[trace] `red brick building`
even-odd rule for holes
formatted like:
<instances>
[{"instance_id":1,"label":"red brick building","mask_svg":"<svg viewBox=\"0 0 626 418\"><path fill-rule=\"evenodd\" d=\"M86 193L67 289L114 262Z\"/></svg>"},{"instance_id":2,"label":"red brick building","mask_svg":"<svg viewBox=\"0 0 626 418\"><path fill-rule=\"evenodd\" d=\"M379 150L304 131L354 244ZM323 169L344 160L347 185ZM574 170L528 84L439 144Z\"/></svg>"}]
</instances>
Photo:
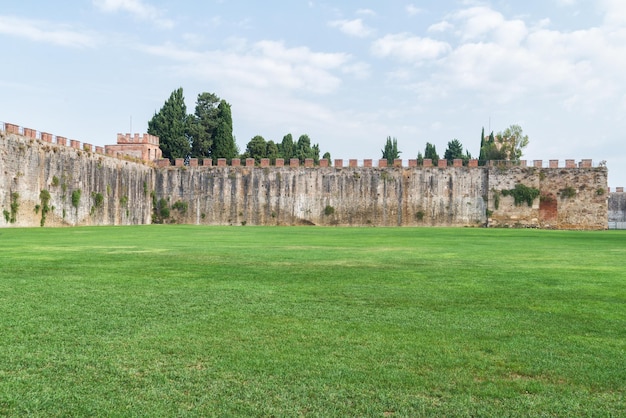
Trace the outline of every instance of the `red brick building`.
<instances>
[{"instance_id":1,"label":"red brick building","mask_svg":"<svg viewBox=\"0 0 626 418\"><path fill-rule=\"evenodd\" d=\"M151 162L162 158L162 152L159 146L159 137L147 134L139 135L141 134L117 134L117 145L105 145L105 152L107 155L116 156L117 154L121 154L146 161Z\"/></svg>"}]
</instances>

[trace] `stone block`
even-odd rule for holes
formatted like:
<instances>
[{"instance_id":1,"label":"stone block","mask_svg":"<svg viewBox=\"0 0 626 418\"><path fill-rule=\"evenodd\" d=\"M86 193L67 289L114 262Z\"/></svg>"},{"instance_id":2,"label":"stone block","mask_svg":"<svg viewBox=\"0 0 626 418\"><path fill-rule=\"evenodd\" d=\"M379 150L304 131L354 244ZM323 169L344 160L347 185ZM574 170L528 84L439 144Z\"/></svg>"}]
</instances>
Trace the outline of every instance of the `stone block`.
<instances>
[{"instance_id":1,"label":"stone block","mask_svg":"<svg viewBox=\"0 0 626 418\"><path fill-rule=\"evenodd\" d=\"M80 141L74 140L70 140L70 144L71 148L78 149L80 149Z\"/></svg>"},{"instance_id":2,"label":"stone block","mask_svg":"<svg viewBox=\"0 0 626 418\"><path fill-rule=\"evenodd\" d=\"M190 158L189 162L189 166L192 167L198 167L198 158Z\"/></svg>"},{"instance_id":3,"label":"stone block","mask_svg":"<svg viewBox=\"0 0 626 418\"><path fill-rule=\"evenodd\" d=\"M102 154L106 153L104 151L104 147L98 146L95 147L95 152L98 154Z\"/></svg>"},{"instance_id":4,"label":"stone block","mask_svg":"<svg viewBox=\"0 0 626 418\"><path fill-rule=\"evenodd\" d=\"M290 161L290 167L295 168L299 167L300 163L299 159L297 158L291 158Z\"/></svg>"},{"instance_id":5,"label":"stone block","mask_svg":"<svg viewBox=\"0 0 626 418\"><path fill-rule=\"evenodd\" d=\"M183 167L184 165L184 159L182 158L176 158L175 161L175 166L178 167Z\"/></svg>"},{"instance_id":6,"label":"stone block","mask_svg":"<svg viewBox=\"0 0 626 418\"><path fill-rule=\"evenodd\" d=\"M367 159L363 160L363 166L369 168L371 168L373 163L372 160L373 159Z\"/></svg>"},{"instance_id":7,"label":"stone block","mask_svg":"<svg viewBox=\"0 0 626 418\"><path fill-rule=\"evenodd\" d=\"M414 168L418 166L417 161L417 159L409 159L408 161L408 165L410 168Z\"/></svg>"},{"instance_id":8,"label":"stone block","mask_svg":"<svg viewBox=\"0 0 626 418\"><path fill-rule=\"evenodd\" d=\"M92 152L93 150L93 144L83 143L83 150L87 152Z\"/></svg>"},{"instance_id":9,"label":"stone block","mask_svg":"<svg viewBox=\"0 0 626 418\"><path fill-rule=\"evenodd\" d=\"M453 159L453 166L456 167L462 167L463 165L463 160L461 159Z\"/></svg>"},{"instance_id":10,"label":"stone block","mask_svg":"<svg viewBox=\"0 0 626 418\"><path fill-rule=\"evenodd\" d=\"M269 167L270 165L270 159L268 158L262 158L260 162L260 166L263 167Z\"/></svg>"},{"instance_id":11,"label":"stone block","mask_svg":"<svg viewBox=\"0 0 626 418\"><path fill-rule=\"evenodd\" d=\"M275 167L284 167L284 159L282 158L277 158L275 162Z\"/></svg>"},{"instance_id":12,"label":"stone block","mask_svg":"<svg viewBox=\"0 0 626 418\"><path fill-rule=\"evenodd\" d=\"M241 165L241 160L238 158L233 158L231 161L231 166L234 167L240 167Z\"/></svg>"},{"instance_id":13,"label":"stone block","mask_svg":"<svg viewBox=\"0 0 626 418\"><path fill-rule=\"evenodd\" d=\"M591 168L592 166L592 160L590 159L585 159L581 160L581 167L584 168Z\"/></svg>"},{"instance_id":14,"label":"stone block","mask_svg":"<svg viewBox=\"0 0 626 418\"><path fill-rule=\"evenodd\" d=\"M476 159L470 159L468 163L468 167L478 167L478 160Z\"/></svg>"},{"instance_id":15,"label":"stone block","mask_svg":"<svg viewBox=\"0 0 626 418\"><path fill-rule=\"evenodd\" d=\"M537 168L542 168L543 166L543 161L541 160L534 160L533 163L534 167Z\"/></svg>"},{"instance_id":16,"label":"stone block","mask_svg":"<svg viewBox=\"0 0 626 418\"><path fill-rule=\"evenodd\" d=\"M253 158L246 158L246 159L245 163L246 167L254 167L255 165L255 159Z\"/></svg>"},{"instance_id":17,"label":"stone block","mask_svg":"<svg viewBox=\"0 0 626 418\"><path fill-rule=\"evenodd\" d=\"M527 167L527 160L520 160L519 164L521 168L522 167Z\"/></svg>"},{"instance_id":18,"label":"stone block","mask_svg":"<svg viewBox=\"0 0 626 418\"><path fill-rule=\"evenodd\" d=\"M448 166L448 161L445 159L439 159L438 162L438 167L440 168L444 168Z\"/></svg>"},{"instance_id":19,"label":"stone block","mask_svg":"<svg viewBox=\"0 0 626 418\"><path fill-rule=\"evenodd\" d=\"M388 162L387 159L379 159L378 166L380 168L386 168L388 166Z\"/></svg>"},{"instance_id":20,"label":"stone block","mask_svg":"<svg viewBox=\"0 0 626 418\"><path fill-rule=\"evenodd\" d=\"M319 162L319 166L325 168L329 166L329 160L327 159L321 159Z\"/></svg>"},{"instance_id":21,"label":"stone block","mask_svg":"<svg viewBox=\"0 0 626 418\"><path fill-rule=\"evenodd\" d=\"M624 187L616 187L616 193L624 193Z\"/></svg>"},{"instance_id":22,"label":"stone block","mask_svg":"<svg viewBox=\"0 0 626 418\"><path fill-rule=\"evenodd\" d=\"M305 159L305 167L310 168L314 167L314 159L310 158L306 158L308 159Z\"/></svg>"},{"instance_id":23,"label":"stone block","mask_svg":"<svg viewBox=\"0 0 626 418\"><path fill-rule=\"evenodd\" d=\"M334 167L337 168L343 168L343 159L335 159L334 162Z\"/></svg>"},{"instance_id":24,"label":"stone block","mask_svg":"<svg viewBox=\"0 0 626 418\"><path fill-rule=\"evenodd\" d=\"M559 166L559 160L549 160L549 167L552 168L558 168Z\"/></svg>"},{"instance_id":25,"label":"stone block","mask_svg":"<svg viewBox=\"0 0 626 418\"><path fill-rule=\"evenodd\" d=\"M224 158L218 158L217 162L217 166L220 167L226 167L227 165L227 160Z\"/></svg>"},{"instance_id":26,"label":"stone block","mask_svg":"<svg viewBox=\"0 0 626 418\"><path fill-rule=\"evenodd\" d=\"M33 129L28 128L24 128L24 136L31 138L36 138L37 136L37 131Z\"/></svg>"},{"instance_id":27,"label":"stone block","mask_svg":"<svg viewBox=\"0 0 626 418\"><path fill-rule=\"evenodd\" d=\"M41 132L41 137L42 141L50 143L52 142L52 137L54 136L50 133Z\"/></svg>"},{"instance_id":28,"label":"stone block","mask_svg":"<svg viewBox=\"0 0 626 418\"><path fill-rule=\"evenodd\" d=\"M423 162L423 167L432 167L433 165L432 159L424 159Z\"/></svg>"},{"instance_id":29,"label":"stone block","mask_svg":"<svg viewBox=\"0 0 626 418\"><path fill-rule=\"evenodd\" d=\"M213 166L213 162L211 158L207 158L203 159L203 166L206 167L211 167Z\"/></svg>"},{"instance_id":30,"label":"stone block","mask_svg":"<svg viewBox=\"0 0 626 418\"><path fill-rule=\"evenodd\" d=\"M393 166L396 167L402 167L402 159L394 159L394 161Z\"/></svg>"},{"instance_id":31,"label":"stone block","mask_svg":"<svg viewBox=\"0 0 626 418\"><path fill-rule=\"evenodd\" d=\"M566 168L576 168L576 165L575 160L571 159L567 159L565 160L566 164Z\"/></svg>"}]
</instances>

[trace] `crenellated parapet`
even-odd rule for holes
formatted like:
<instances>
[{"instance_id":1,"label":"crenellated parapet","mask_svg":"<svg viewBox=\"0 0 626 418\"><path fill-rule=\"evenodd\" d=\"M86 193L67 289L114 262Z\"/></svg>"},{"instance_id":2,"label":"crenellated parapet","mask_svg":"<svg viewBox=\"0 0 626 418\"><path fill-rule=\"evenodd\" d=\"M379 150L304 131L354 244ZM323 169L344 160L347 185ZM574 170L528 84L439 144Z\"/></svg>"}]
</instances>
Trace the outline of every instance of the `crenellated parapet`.
<instances>
[{"instance_id":1,"label":"crenellated parapet","mask_svg":"<svg viewBox=\"0 0 626 418\"><path fill-rule=\"evenodd\" d=\"M303 162L296 158L286 160L282 158L273 159L263 158L258 161L252 158L240 159L232 159L218 158L216 165L211 158L204 159L192 158L186 161L181 158L175 160L173 164L167 158L155 162L159 168L174 167L253 167L257 166L265 168L269 167L312 168L415 168L420 167L431 168L455 168L466 167L470 168L489 167L509 168L513 167L556 168L590 168L594 167L592 159L583 159L577 163L573 158L562 161L554 159L550 160L533 160L530 166L527 160L515 161L490 161L480 162L476 159L471 159L466 162L461 159L455 159L451 162L442 158L435 162L430 159L419 160L415 159L404 160L396 158L390 165L386 159L375 160L371 159L336 159L332 161L327 159L320 159L317 163L312 159L307 159Z\"/></svg>"},{"instance_id":2,"label":"crenellated parapet","mask_svg":"<svg viewBox=\"0 0 626 418\"><path fill-rule=\"evenodd\" d=\"M134 133L136 134L125 133L127 134L117 133L117 144L146 144L159 146L159 138L156 136L145 133L143 134Z\"/></svg>"},{"instance_id":3,"label":"crenellated parapet","mask_svg":"<svg viewBox=\"0 0 626 418\"><path fill-rule=\"evenodd\" d=\"M129 158L149 162L161 159L162 155L159 145L159 138L149 134L117 134L117 145L95 146L89 143L83 142L54 134L20 126L15 124L0 122L0 130L9 134L19 135L31 139L37 140L54 145L73 148L78 151L82 151L104 155L116 158L128 159Z\"/></svg>"}]
</instances>

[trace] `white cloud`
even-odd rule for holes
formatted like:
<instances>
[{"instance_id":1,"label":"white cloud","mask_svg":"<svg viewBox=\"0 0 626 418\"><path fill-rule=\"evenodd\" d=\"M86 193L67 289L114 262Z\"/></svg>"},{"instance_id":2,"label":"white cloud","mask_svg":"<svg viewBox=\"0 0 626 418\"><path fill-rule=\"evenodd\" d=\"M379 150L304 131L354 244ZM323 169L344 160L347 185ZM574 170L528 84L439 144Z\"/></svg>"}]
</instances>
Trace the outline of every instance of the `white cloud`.
<instances>
[{"instance_id":1,"label":"white cloud","mask_svg":"<svg viewBox=\"0 0 626 418\"><path fill-rule=\"evenodd\" d=\"M626 23L626 2L623 0L600 0L600 6L605 15L605 24L611 27L623 27Z\"/></svg>"},{"instance_id":2,"label":"white cloud","mask_svg":"<svg viewBox=\"0 0 626 418\"><path fill-rule=\"evenodd\" d=\"M0 33L33 41L67 47L84 48L91 48L96 46L96 40L93 35L69 29L64 26L56 25L52 23L42 21L25 19L11 16L0 16Z\"/></svg>"},{"instance_id":3,"label":"white cloud","mask_svg":"<svg viewBox=\"0 0 626 418\"><path fill-rule=\"evenodd\" d=\"M336 90L342 81L334 72L342 72L361 75L366 74L367 68L352 63L350 55L338 53L320 53L311 51L308 47L287 48L282 42L270 41L261 41L253 44L240 44L238 50L218 50L201 52L186 50L172 44L145 47L144 51L150 54L168 58L177 62L176 68L180 73L204 80L226 83L233 83L255 89L307 92L318 94L327 94Z\"/></svg>"},{"instance_id":4,"label":"white cloud","mask_svg":"<svg viewBox=\"0 0 626 418\"><path fill-rule=\"evenodd\" d=\"M110 13L124 11L142 20L148 20L153 22L159 26L166 28L171 28L175 25L172 20L163 17L164 12L148 4L146 4L141 0L93 0L93 4L101 11Z\"/></svg>"},{"instance_id":5,"label":"white cloud","mask_svg":"<svg viewBox=\"0 0 626 418\"><path fill-rule=\"evenodd\" d=\"M548 99L554 103L560 103L563 109L592 113L600 111L609 102L621 107L621 99L616 93L620 88L626 67L626 28L616 28L615 21L608 18L606 26L568 32L547 29L550 20L545 20L533 27L527 27L525 22L518 19L507 19L500 13L487 7L480 6L468 8L452 14L460 43L437 61L438 71L432 73L429 79L419 84L420 91L437 92L431 97L445 97L459 91L473 91L488 101L502 104L533 97L539 101ZM604 0L607 14L626 9L626 3Z\"/></svg>"},{"instance_id":6,"label":"white cloud","mask_svg":"<svg viewBox=\"0 0 626 418\"><path fill-rule=\"evenodd\" d=\"M425 60L435 59L449 52L451 48L449 44L429 38L422 38L406 33L391 34L377 40L373 44L371 49L373 54L378 57L392 57L400 61L407 62L419 62Z\"/></svg>"},{"instance_id":7,"label":"white cloud","mask_svg":"<svg viewBox=\"0 0 626 418\"><path fill-rule=\"evenodd\" d=\"M422 9L419 8L412 4L408 4L405 9L407 12L409 16L414 16L422 12Z\"/></svg>"},{"instance_id":8,"label":"white cloud","mask_svg":"<svg viewBox=\"0 0 626 418\"><path fill-rule=\"evenodd\" d=\"M428 32L434 33L441 32L446 32L454 28L454 25L446 21L443 21L432 25L428 28Z\"/></svg>"},{"instance_id":9,"label":"white cloud","mask_svg":"<svg viewBox=\"0 0 626 418\"><path fill-rule=\"evenodd\" d=\"M330 27L338 28L342 32L350 36L358 37L363 38L370 36L373 32L372 28L368 28L363 22L362 19L355 19L353 20L337 20L328 23Z\"/></svg>"},{"instance_id":10,"label":"white cloud","mask_svg":"<svg viewBox=\"0 0 626 418\"><path fill-rule=\"evenodd\" d=\"M377 15L376 12L370 9L359 9L358 11L357 9L357 14L361 15L370 16L375 16Z\"/></svg>"}]
</instances>

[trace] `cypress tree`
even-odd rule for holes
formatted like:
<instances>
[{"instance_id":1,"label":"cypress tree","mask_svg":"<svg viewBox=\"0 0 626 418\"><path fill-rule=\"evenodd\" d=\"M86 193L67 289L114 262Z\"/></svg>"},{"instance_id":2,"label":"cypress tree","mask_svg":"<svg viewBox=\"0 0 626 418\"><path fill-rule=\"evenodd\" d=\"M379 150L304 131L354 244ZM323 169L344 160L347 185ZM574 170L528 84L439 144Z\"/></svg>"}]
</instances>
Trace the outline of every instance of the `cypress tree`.
<instances>
[{"instance_id":1,"label":"cypress tree","mask_svg":"<svg viewBox=\"0 0 626 418\"><path fill-rule=\"evenodd\" d=\"M387 160L388 165L393 165L395 159L399 158L401 151L398 150L397 139L394 137L392 141L392 137L388 136L384 148L382 151L382 158Z\"/></svg>"},{"instance_id":2,"label":"cypress tree","mask_svg":"<svg viewBox=\"0 0 626 418\"><path fill-rule=\"evenodd\" d=\"M148 133L159 137L159 142L164 158L168 158L172 161L176 158L186 158L190 155L191 149L191 145L188 133L188 118L183 93L183 89L180 88L171 93L170 97L165 102L159 112L155 112L154 116L148 123Z\"/></svg>"},{"instance_id":3,"label":"cypress tree","mask_svg":"<svg viewBox=\"0 0 626 418\"><path fill-rule=\"evenodd\" d=\"M479 165L485 165L486 156L486 152L485 145L486 147L484 132L484 127L482 127L481 138L479 153Z\"/></svg>"},{"instance_id":4,"label":"cypress tree","mask_svg":"<svg viewBox=\"0 0 626 418\"><path fill-rule=\"evenodd\" d=\"M211 153L212 157L215 163L218 158L225 158L230 161L238 156L238 150L232 133L233 129L232 125L231 106L224 100L222 100L218 107L217 125L215 131L215 135L212 146Z\"/></svg>"}]
</instances>

